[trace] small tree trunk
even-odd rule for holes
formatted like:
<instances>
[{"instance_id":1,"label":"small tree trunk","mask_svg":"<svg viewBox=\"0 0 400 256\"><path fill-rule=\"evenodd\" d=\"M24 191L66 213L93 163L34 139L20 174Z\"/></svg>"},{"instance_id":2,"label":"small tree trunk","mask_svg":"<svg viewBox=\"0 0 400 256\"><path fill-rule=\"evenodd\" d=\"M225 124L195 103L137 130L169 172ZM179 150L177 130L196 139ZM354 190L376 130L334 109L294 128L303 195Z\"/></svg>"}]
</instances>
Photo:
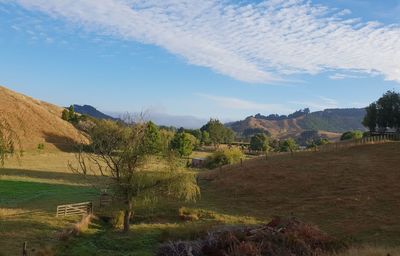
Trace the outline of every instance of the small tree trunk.
<instances>
[{"instance_id":1,"label":"small tree trunk","mask_svg":"<svg viewBox=\"0 0 400 256\"><path fill-rule=\"evenodd\" d=\"M129 232L130 224L130 220L132 205L132 203L130 199L128 199L127 204L127 209L125 209L124 218L123 228L123 232Z\"/></svg>"}]
</instances>

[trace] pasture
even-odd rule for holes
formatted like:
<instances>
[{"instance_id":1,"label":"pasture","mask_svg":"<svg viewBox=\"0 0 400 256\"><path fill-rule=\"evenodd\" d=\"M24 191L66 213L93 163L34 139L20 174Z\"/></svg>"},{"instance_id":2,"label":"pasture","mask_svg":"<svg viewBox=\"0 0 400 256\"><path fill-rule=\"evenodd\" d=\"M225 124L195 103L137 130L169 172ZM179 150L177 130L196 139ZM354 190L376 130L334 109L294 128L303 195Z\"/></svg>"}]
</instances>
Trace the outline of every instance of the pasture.
<instances>
[{"instance_id":1,"label":"pasture","mask_svg":"<svg viewBox=\"0 0 400 256\"><path fill-rule=\"evenodd\" d=\"M200 171L201 199L196 203L187 204L169 200L159 201L152 205L139 205L135 207L135 216L129 234L124 234L99 220L95 220L86 231L79 236L68 241L59 241L57 234L73 223L78 221L80 217L55 218L55 209L58 204L92 201L98 203L99 192L89 185L97 180L83 180L80 176L70 173L67 167L68 161L75 161L72 153L27 153L19 161L11 160L0 173L0 255L20 255L23 241L27 241L30 251L49 246L57 251L57 255L153 255L159 244L172 239L194 239L203 235L209 230L220 226L241 224L252 225L268 221L274 215L287 216L294 215L307 222L315 224L328 233L356 245L369 245L370 247L362 251L355 249L345 255L385 255L390 252L393 256L400 251L395 247L400 245L400 204L399 165L400 143L393 143L359 146L336 152L310 152L298 153L293 156L287 155L274 156L269 159L254 159L246 161L243 166L237 165L224 167L221 171ZM179 216L180 207L187 207L183 210L195 218L191 221L184 221Z\"/></svg>"}]
</instances>

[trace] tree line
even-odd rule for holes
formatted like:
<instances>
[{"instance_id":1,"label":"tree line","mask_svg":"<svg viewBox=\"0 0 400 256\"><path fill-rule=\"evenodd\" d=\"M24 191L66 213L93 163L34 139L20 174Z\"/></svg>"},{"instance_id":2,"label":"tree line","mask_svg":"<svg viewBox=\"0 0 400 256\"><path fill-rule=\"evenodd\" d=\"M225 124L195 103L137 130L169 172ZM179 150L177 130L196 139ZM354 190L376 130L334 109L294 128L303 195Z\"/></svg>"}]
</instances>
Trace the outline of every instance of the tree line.
<instances>
[{"instance_id":1,"label":"tree line","mask_svg":"<svg viewBox=\"0 0 400 256\"><path fill-rule=\"evenodd\" d=\"M364 118L362 124L366 127L372 132L385 132L392 129L398 132L400 131L400 94L393 91L388 91L376 101L370 104L366 109L366 114Z\"/></svg>"}]
</instances>

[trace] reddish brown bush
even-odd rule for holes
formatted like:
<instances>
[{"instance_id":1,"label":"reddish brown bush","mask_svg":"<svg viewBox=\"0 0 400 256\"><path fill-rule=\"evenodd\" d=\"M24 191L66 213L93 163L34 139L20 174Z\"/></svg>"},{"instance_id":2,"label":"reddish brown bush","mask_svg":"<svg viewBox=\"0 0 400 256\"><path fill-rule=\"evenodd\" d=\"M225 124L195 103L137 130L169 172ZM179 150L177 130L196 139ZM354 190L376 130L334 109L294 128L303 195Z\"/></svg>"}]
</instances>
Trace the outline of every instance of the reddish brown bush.
<instances>
[{"instance_id":1,"label":"reddish brown bush","mask_svg":"<svg viewBox=\"0 0 400 256\"><path fill-rule=\"evenodd\" d=\"M258 227L236 228L227 229L210 233L204 240L197 242L201 249L201 256L274 256L317 256L329 252L335 252L345 248L345 245L313 226L302 222L294 218L285 219L279 218L275 218L270 223ZM164 254L166 245L161 246L158 256L170 256L191 255L189 254L171 254L172 251L182 248L182 241L181 244L168 243L170 254Z\"/></svg>"}]
</instances>

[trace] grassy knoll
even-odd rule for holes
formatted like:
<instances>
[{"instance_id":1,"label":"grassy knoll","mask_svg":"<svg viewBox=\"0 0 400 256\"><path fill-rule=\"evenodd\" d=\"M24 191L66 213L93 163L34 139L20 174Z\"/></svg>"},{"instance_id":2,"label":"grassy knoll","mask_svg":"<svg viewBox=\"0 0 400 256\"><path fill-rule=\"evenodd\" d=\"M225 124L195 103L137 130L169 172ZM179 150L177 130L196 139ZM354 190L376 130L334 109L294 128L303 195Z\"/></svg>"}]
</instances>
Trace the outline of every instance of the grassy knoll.
<instances>
[{"instance_id":1,"label":"grassy knoll","mask_svg":"<svg viewBox=\"0 0 400 256\"><path fill-rule=\"evenodd\" d=\"M20 253L21 243L26 240L35 248L44 245L53 245L58 251L58 255L127 255L144 256L153 255L159 243L172 239L192 239L204 235L206 231L223 225L242 224L255 224L269 220L272 215L295 215L305 221L316 224L329 233L358 245L368 244L374 246L363 249L355 249L344 255L385 255L389 252L393 255L400 255L398 249L392 249L400 245L400 187L397 182L400 178L400 143L389 143L377 145L368 145L351 148L335 153L315 153L311 152L272 157L267 161L263 159L246 161L243 167L238 166L226 167L221 171L202 171L200 183L202 191L202 198L195 204L180 203L164 199L151 206L137 206L130 233L124 234L97 220L82 235L67 242L61 242L56 239L56 233L77 219L54 219L55 206L59 203L68 203L96 199L98 194L79 177L68 172L66 165L62 168L61 164L74 157L69 154L46 154L22 157L20 165L9 163L13 169L0 170L0 255L14 255ZM193 217L192 221L180 220L178 208L187 207L186 211Z\"/></svg>"}]
</instances>

